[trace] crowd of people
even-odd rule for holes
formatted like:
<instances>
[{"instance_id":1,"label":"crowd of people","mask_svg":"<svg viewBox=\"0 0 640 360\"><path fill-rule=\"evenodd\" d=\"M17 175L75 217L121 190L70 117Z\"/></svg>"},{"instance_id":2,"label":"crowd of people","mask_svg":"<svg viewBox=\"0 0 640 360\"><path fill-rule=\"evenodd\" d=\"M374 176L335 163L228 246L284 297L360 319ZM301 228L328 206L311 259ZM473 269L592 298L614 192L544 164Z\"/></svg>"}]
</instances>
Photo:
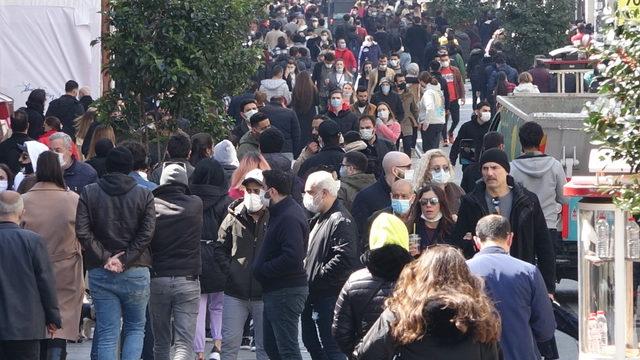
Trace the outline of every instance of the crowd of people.
<instances>
[{"instance_id":1,"label":"crowd of people","mask_svg":"<svg viewBox=\"0 0 640 360\"><path fill-rule=\"evenodd\" d=\"M509 162L501 133L488 131L496 94L549 91L550 76L543 63L518 75L503 51L504 31L491 11L475 23L477 37L450 28L442 11L431 16L420 6L358 1L336 26L329 27L322 2L290 0L269 5L269 15L251 24L250 40L264 45L265 64L248 91L229 100L227 113L238 121L227 139L217 142L208 134L176 131L163 143L163 156L154 162L152 152L160 143L142 144L97 121L89 89L69 80L64 95L45 106L46 94L40 89L32 91L26 105L11 116L11 136L0 143L0 315L0 359L65 359L67 343L92 336L91 359L236 359L241 348L253 349L257 359L302 359L298 335L313 359L425 359L538 359L554 341L555 242L565 175L559 162L539 150L544 136L542 126L532 121L518 129L523 155ZM473 116L458 129L467 80L471 82ZM456 182L454 168L458 162L464 171L461 183ZM93 336L80 326L85 322L96 322ZM213 350L207 355L206 338L213 338Z\"/></svg>"}]
</instances>

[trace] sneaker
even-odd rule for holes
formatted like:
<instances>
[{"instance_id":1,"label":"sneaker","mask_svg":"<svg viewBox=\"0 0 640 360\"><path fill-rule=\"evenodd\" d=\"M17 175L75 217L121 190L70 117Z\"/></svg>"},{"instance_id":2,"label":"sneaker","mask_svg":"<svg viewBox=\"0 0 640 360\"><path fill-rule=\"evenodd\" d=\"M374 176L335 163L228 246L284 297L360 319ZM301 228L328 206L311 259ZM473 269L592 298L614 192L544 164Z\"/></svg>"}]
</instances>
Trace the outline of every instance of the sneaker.
<instances>
[{"instance_id":1,"label":"sneaker","mask_svg":"<svg viewBox=\"0 0 640 360\"><path fill-rule=\"evenodd\" d=\"M252 352L256 352L255 339L252 337L250 345L251 349Z\"/></svg>"},{"instance_id":2,"label":"sneaker","mask_svg":"<svg viewBox=\"0 0 640 360\"><path fill-rule=\"evenodd\" d=\"M251 348L252 337L243 337L241 344L240 349L245 350L250 350Z\"/></svg>"},{"instance_id":3,"label":"sneaker","mask_svg":"<svg viewBox=\"0 0 640 360\"><path fill-rule=\"evenodd\" d=\"M215 349L210 353L209 360L221 360L221 356L219 352Z\"/></svg>"}]
</instances>

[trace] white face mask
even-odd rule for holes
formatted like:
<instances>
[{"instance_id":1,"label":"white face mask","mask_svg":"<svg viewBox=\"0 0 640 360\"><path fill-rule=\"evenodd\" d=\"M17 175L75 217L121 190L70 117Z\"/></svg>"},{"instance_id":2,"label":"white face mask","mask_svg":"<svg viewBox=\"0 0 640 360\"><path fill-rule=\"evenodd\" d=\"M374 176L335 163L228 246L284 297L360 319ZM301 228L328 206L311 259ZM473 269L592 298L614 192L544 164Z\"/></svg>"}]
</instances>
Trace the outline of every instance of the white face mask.
<instances>
[{"instance_id":1,"label":"white face mask","mask_svg":"<svg viewBox=\"0 0 640 360\"><path fill-rule=\"evenodd\" d=\"M434 223L440 221L442 217L442 213L441 212L437 212L439 213L434 217L435 218L429 219L423 214L422 213L421 218L427 222Z\"/></svg>"},{"instance_id":2,"label":"white face mask","mask_svg":"<svg viewBox=\"0 0 640 360\"><path fill-rule=\"evenodd\" d=\"M305 193L303 197L303 204L305 208L309 211L313 213L319 213L320 201L316 201L316 198L307 193Z\"/></svg>"},{"instance_id":3,"label":"white face mask","mask_svg":"<svg viewBox=\"0 0 640 360\"><path fill-rule=\"evenodd\" d=\"M390 86L388 85L382 85L381 88L382 93L386 95L389 94L390 90Z\"/></svg>"},{"instance_id":4,"label":"white face mask","mask_svg":"<svg viewBox=\"0 0 640 360\"><path fill-rule=\"evenodd\" d=\"M373 137L373 129L360 129L359 134L360 132L360 136L363 140L368 141L372 139Z\"/></svg>"},{"instance_id":5,"label":"white face mask","mask_svg":"<svg viewBox=\"0 0 640 360\"><path fill-rule=\"evenodd\" d=\"M394 68L398 66L398 61L396 60L390 60L389 63L391 66L391 67L395 67Z\"/></svg>"},{"instance_id":6,"label":"white face mask","mask_svg":"<svg viewBox=\"0 0 640 360\"><path fill-rule=\"evenodd\" d=\"M450 61L448 60L444 61L442 61L441 64L442 67L445 68L449 67L450 65Z\"/></svg>"},{"instance_id":7,"label":"white face mask","mask_svg":"<svg viewBox=\"0 0 640 360\"><path fill-rule=\"evenodd\" d=\"M343 91L343 97L350 98L352 96L352 92L348 91Z\"/></svg>"},{"instance_id":8,"label":"white face mask","mask_svg":"<svg viewBox=\"0 0 640 360\"><path fill-rule=\"evenodd\" d=\"M437 183L446 183L450 180L451 176L449 172L442 170L438 171L431 171L431 176L433 181Z\"/></svg>"},{"instance_id":9,"label":"white face mask","mask_svg":"<svg viewBox=\"0 0 640 360\"><path fill-rule=\"evenodd\" d=\"M0 180L0 192L8 190L8 181L6 180Z\"/></svg>"},{"instance_id":10,"label":"white face mask","mask_svg":"<svg viewBox=\"0 0 640 360\"><path fill-rule=\"evenodd\" d=\"M254 213L262 209L263 208L263 204L261 200L261 198L259 194L250 194L246 193L244 197L243 202L246 208L249 213Z\"/></svg>"},{"instance_id":11,"label":"white face mask","mask_svg":"<svg viewBox=\"0 0 640 360\"><path fill-rule=\"evenodd\" d=\"M342 66L337 66L336 68L336 72L339 73L343 73L344 69L344 67Z\"/></svg>"},{"instance_id":12,"label":"white face mask","mask_svg":"<svg viewBox=\"0 0 640 360\"><path fill-rule=\"evenodd\" d=\"M480 118L479 116L480 122L485 123L491 119L491 112L482 112Z\"/></svg>"},{"instance_id":13,"label":"white face mask","mask_svg":"<svg viewBox=\"0 0 640 360\"><path fill-rule=\"evenodd\" d=\"M64 154L60 153L56 153L58 156L59 163L62 168L66 163L64 158Z\"/></svg>"},{"instance_id":14,"label":"white face mask","mask_svg":"<svg viewBox=\"0 0 640 360\"><path fill-rule=\"evenodd\" d=\"M253 110L246 111L244 114L246 120L250 120L250 119L254 114L258 113L258 110L256 109L251 109Z\"/></svg>"},{"instance_id":15,"label":"white face mask","mask_svg":"<svg viewBox=\"0 0 640 360\"><path fill-rule=\"evenodd\" d=\"M387 110L382 110L378 111L378 116L381 120L385 121L389 119L389 111Z\"/></svg>"},{"instance_id":16,"label":"white face mask","mask_svg":"<svg viewBox=\"0 0 640 360\"><path fill-rule=\"evenodd\" d=\"M268 208L270 204L271 199L266 197L267 196L265 191L264 190L260 190L260 194L259 195L261 202L263 206Z\"/></svg>"}]
</instances>

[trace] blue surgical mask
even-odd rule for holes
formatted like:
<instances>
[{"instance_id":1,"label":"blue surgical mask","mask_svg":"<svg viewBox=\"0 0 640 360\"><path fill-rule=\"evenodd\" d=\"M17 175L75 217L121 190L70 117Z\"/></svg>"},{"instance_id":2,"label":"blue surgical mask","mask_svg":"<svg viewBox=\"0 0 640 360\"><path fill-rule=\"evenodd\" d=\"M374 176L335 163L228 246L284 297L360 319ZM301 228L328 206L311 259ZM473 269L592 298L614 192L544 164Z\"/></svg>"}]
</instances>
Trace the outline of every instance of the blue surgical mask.
<instances>
[{"instance_id":1,"label":"blue surgical mask","mask_svg":"<svg viewBox=\"0 0 640 360\"><path fill-rule=\"evenodd\" d=\"M391 204L393 211L395 214L404 215L408 213L410 209L410 200L406 199L391 199Z\"/></svg>"},{"instance_id":2,"label":"blue surgical mask","mask_svg":"<svg viewBox=\"0 0 640 360\"><path fill-rule=\"evenodd\" d=\"M342 100L340 99L331 99L331 106L335 108L340 108L342 105Z\"/></svg>"},{"instance_id":3,"label":"blue surgical mask","mask_svg":"<svg viewBox=\"0 0 640 360\"><path fill-rule=\"evenodd\" d=\"M340 178L342 178L348 176L348 175L347 171L346 166L342 165L339 170L339 174Z\"/></svg>"}]
</instances>

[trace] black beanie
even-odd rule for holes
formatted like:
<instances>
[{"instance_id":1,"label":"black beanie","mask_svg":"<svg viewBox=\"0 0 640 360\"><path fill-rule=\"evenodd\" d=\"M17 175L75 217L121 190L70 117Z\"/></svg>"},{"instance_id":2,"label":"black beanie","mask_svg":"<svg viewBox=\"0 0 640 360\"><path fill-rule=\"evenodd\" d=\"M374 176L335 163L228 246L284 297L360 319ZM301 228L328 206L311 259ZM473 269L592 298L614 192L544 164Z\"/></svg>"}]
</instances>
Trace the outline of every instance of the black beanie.
<instances>
[{"instance_id":1,"label":"black beanie","mask_svg":"<svg viewBox=\"0 0 640 360\"><path fill-rule=\"evenodd\" d=\"M95 153L96 157L106 157L108 153L114 146L114 145L110 139L104 138L97 141L95 145Z\"/></svg>"},{"instance_id":2,"label":"black beanie","mask_svg":"<svg viewBox=\"0 0 640 360\"><path fill-rule=\"evenodd\" d=\"M133 169L133 157L131 153L126 147L119 146L110 150L107 155L106 160L106 169L108 173L118 173L129 174Z\"/></svg>"},{"instance_id":3,"label":"black beanie","mask_svg":"<svg viewBox=\"0 0 640 360\"><path fill-rule=\"evenodd\" d=\"M497 148L493 148L483 152L480 158L480 167L482 168L485 163L492 162L496 163L503 167L508 174L510 171L510 165L507 154L503 151Z\"/></svg>"}]
</instances>

